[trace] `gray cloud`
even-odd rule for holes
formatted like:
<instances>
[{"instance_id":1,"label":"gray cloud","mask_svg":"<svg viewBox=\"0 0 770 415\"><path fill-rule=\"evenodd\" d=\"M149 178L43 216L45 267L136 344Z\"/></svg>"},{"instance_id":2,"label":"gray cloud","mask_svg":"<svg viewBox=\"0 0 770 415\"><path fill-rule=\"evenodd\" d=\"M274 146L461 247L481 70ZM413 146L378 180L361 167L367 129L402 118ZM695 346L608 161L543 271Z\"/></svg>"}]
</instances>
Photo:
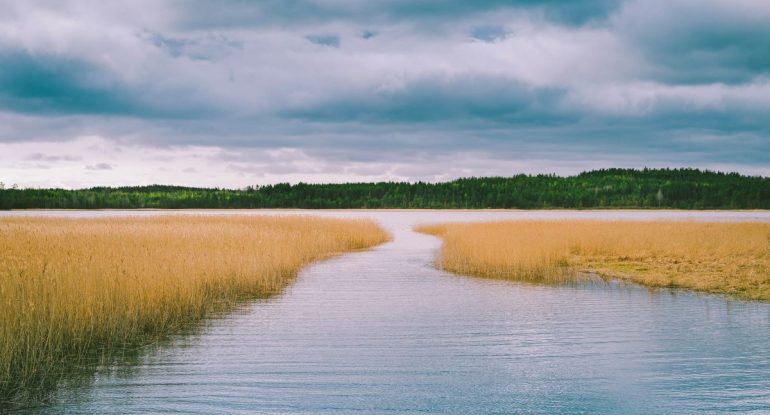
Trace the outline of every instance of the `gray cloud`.
<instances>
[{"instance_id":1,"label":"gray cloud","mask_svg":"<svg viewBox=\"0 0 770 415\"><path fill-rule=\"evenodd\" d=\"M56 168L78 155L55 156L42 145L70 142L99 142L99 151L84 148L87 167L110 166L99 177L121 177L129 165L158 165L167 170L203 177L216 166L245 180L251 175L268 180L274 175L354 178L379 170L396 177L444 177L505 170L506 164L544 171L619 163L635 166L651 165L734 166L749 171L765 168L770 157L770 23L770 6L758 0L546 0L424 1L388 0L365 2L335 0L267 1L257 2L233 0L103 2L84 7L79 0L66 0L54 6L8 1L0 18L0 146L6 148L0 176L13 164L28 170L40 166ZM449 174L445 163L466 156L469 160ZM176 151L197 162L173 167ZM207 165L194 157L211 152L220 155ZM120 154L135 154L136 148L149 154L123 162Z\"/></svg>"},{"instance_id":2,"label":"gray cloud","mask_svg":"<svg viewBox=\"0 0 770 415\"><path fill-rule=\"evenodd\" d=\"M550 19L567 24L583 24L592 20L605 18L621 4L621 0L574 0L567 2L559 0L484 0L474 1L452 0L425 0L417 2L408 0L385 0L362 2L353 2L318 0L307 0L291 1L271 0L256 2L241 0L198 0L193 8L187 3L179 3L186 10L179 21L183 27L192 28L255 27L277 24L301 24L335 21L350 21L362 24L381 23L396 21L408 21L417 23L451 19L461 19L471 15L498 12L502 10L512 10L536 12Z\"/></svg>"},{"instance_id":3,"label":"gray cloud","mask_svg":"<svg viewBox=\"0 0 770 415\"><path fill-rule=\"evenodd\" d=\"M678 84L709 83L743 83L760 76L767 76L770 71L770 12L765 2L738 1L734 3L713 1L700 2L683 0L674 1L648 0L644 1L629 1L623 9L614 19L613 24L630 45L638 49L656 69L652 76L666 82Z\"/></svg>"},{"instance_id":4,"label":"gray cloud","mask_svg":"<svg viewBox=\"0 0 770 415\"><path fill-rule=\"evenodd\" d=\"M65 56L42 54L33 54L23 51L5 51L0 54L0 91L3 107L12 111L38 113L52 112L71 113L138 113L141 108L135 97L124 85L120 85L109 72L83 61Z\"/></svg>"},{"instance_id":5,"label":"gray cloud","mask_svg":"<svg viewBox=\"0 0 770 415\"><path fill-rule=\"evenodd\" d=\"M337 35L326 34L328 35L308 35L304 37L312 43L323 46L338 47L340 46L340 37Z\"/></svg>"},{"instance_id":6,"label":"gray cloud","mask_svg":"<svg viewBox=\"0 0 770 415\"><path fill-rule=\"evenodd\" d=\"M27 161L34 161L57 162L66 162L79 161L83 159L77 156L55 155L48 155L41 153L32 153L23 158Z\"/></svg>"},{"instance_id":7,"label":"gray cloud","mask_svg":"<svg viewBox=\"0 0 770 415\"><path fill-rule=\"evenodd\" d=\"M242 48L243 46L242 42L235 41L223 35L209 35L202 37L171 37L145 30L139 35L146 37L148 41L175 58L184 57L194 60L213 60L220 59Z\"/></svg>"},{"instance_id":8,"label":"gray cloud","mask_svg":"<svg viewBox=\"0 0 770 415\"><path fill-rule=\"evenodd\" d=\"M180 91L167 91L175 93L170 96L155 93L150 81L129 82L110 69L77 57L64 56L53 53L32 53L22 50L0 50L0 98L0 109L21 113L62 115L72 114L124 115L143 118L168 117L197 117L213 110L202 103L177 100Z\"/></svg>"},{"instance_id":9,"label":"gray cloud","mask_svg":"<svg viewBox=\"0 0 770 415\"><path fill-rule=\"evenodd\" d=\"M504 27L496 25L483 25L472 28L471 32L471 36L476 39L487 42L492 42L504 39L508 35L508 31Z\"/></svg>"},{"instance_id":10,"label":"gray cloud","mask_svg":"<svg viewBox=\"0 0 770 415\"><path fill-rule=\"evenodd\" d=\"M85 167L87 170L100 171L107 170L111 170L113 169L111 165L106 163L99 163L92 165L88 165Z\"/></svg>"},{"instance_id":11,"label":"gray cloud","mask_svg":"<svg viewBox=\"0 0 770 415\"><path fill-rule=\"evenodd\" d=\"M291 110L284 113L288 116L315 121L339 121L414 122L426 122L451 119L472 121L476 119L509 123L546 125L563 122L575 117L560 108L565 91L555 88L541 88L529 86L517 81L504 78L481 76L462 76L448 79L432 78L416 79L401 87L391 90L379 90L366 91L350 97L336 97L331 100L317 103L313 107Z\"/></svg>"}]
</instances>

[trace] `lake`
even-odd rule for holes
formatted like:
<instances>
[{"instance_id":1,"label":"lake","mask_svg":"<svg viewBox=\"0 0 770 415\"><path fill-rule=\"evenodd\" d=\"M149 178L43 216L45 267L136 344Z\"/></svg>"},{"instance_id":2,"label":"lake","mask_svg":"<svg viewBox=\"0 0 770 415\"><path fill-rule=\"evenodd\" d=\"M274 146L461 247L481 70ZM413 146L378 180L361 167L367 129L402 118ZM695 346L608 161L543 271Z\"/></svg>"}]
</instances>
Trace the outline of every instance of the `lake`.
<instances>
[{"instance_id":1,"label":"lake","mask_svg":"<svg viewBox=\"0 0 770 415\"><path fill-rule=\"evenodd\" d=\"M434 269L433 263L441 242L436 238L411 231L413 225L438 222L510 219L655 219L731 221L770 221L770 212L594 211L0 211L0 216L29 215L84 217L118 215L197 214L293 214L374 219L394 235L393 241L368 251L343 255L308 267L285 292L270 299L253 302L224 317L211 319L199 330L150 347L131 361L103 368L84 385L60 388L50 405L27 409L21 413L68 414L192 413L392 414L522 414L603 413L638 414L770 412L770 303L736 301L678 290L652 290L626 283L593 281L567 286L542 286L458 276Z\"/></svg>"}]
</instances>

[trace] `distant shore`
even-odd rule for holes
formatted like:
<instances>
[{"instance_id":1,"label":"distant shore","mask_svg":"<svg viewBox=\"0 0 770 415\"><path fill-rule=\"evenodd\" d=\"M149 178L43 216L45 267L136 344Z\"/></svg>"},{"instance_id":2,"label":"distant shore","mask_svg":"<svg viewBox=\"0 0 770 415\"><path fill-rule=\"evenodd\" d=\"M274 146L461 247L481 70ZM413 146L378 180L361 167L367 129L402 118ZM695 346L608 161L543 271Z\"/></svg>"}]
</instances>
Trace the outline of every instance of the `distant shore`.
<instances>
[{"instance_id":1,"label":"distant shore","mask_svg":"<svg viewBox=\"0 0 770 415\"><path fill-rule=\"evenodd\" d=\"M678 209L682 210L741 209L770 209L770 178L690 169L605 169L564 177L553 175L519 175L508 177L465 178L442 183L402 182L308 184L304 183L249 186L241 189L203 188L161 185L117 187L95 187L84 189L38 189L0 188L0 209L313 209L620 209Z\"/></svg>"}]
</instances>

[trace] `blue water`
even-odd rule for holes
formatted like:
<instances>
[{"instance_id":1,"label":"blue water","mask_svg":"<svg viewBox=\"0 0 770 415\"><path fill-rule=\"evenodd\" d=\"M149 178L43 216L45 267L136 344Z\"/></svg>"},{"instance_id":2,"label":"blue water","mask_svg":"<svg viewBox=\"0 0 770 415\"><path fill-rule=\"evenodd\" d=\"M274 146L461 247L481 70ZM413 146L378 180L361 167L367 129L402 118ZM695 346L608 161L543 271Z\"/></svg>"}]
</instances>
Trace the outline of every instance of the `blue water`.
<instances>
[{"instance_id":1,"label":"blue water","mask_svg":"<svg viewBox=\"0 0 770 415\"><path fill-rule=\"evenodd\" d=\"M413 224L439 221L495 219L505 217L586 217L647 219L654 218L724 220L770 220L769 213L583 212L319 212L323 216L373 217L394 234L394 240L371 251L343 255L307 268L287 291L272 299L251 304L226 317L212 320L197 334L176 337L170 343L148 348L135 363L103 369L88 386L61 389L51 404L26 411L31 413L70 414L190 413L393 414L575 414L770 413L770 304L730 301L719 297L667 290L652 291L633 285L596 282L564 287L547 287L456 276L432 268L440 240L410 231Z\"/></svg>"}]
</instances>

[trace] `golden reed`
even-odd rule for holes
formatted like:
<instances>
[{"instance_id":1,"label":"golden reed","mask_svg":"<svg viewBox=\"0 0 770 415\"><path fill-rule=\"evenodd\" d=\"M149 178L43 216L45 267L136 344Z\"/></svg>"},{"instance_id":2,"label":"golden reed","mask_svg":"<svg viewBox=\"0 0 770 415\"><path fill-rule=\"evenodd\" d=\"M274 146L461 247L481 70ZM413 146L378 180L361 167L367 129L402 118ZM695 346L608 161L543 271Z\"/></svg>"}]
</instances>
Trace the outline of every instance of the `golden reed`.
<instances>
[{"instance_id":1,"label":"golden reed","mask_svg":"<svg viewBox=\"0 0 770 415\"><path fill-rule=\"evenodd\" d=\"M550 221L522 221L444 224L418 227L418 231L442 237L444 243L437 263L441 268L458 273L493 278L548 283L558 283L572 280L580 272L594 272L607 277L615 277L654 287L678 287L723 294L745 299L770 300L770 223L719 223L663 221L596 221L574 220Z\"/></svg>"},{"instance_id":2,"label":"golden reed","mask_svg":"<svg viewBox=\"0 0 770 415\"><path fill-rule=\"evenodd\" d=\"M280 291L305 264L342 252L367 248L387 241L391 237L372 222L301 217L207 216L163 216L152 218L67 219L37 218L8 218L0 220L0 374L0 397L51 379L58 365L87 354L148 342L202 319L208 312L229 310L242 299L266 296Z\"/></svg>"}]
</instances>

